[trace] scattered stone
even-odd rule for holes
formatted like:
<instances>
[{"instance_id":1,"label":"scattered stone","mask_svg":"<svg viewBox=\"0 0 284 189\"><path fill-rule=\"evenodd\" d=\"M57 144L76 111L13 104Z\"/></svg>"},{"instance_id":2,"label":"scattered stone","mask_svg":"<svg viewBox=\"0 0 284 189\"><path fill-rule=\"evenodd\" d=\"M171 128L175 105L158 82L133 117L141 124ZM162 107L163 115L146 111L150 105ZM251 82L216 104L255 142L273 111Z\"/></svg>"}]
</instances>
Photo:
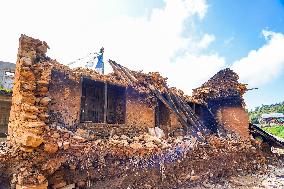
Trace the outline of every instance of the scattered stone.
<instances>
[{"instance_id":1,"label":"scattered stone","mask_svg":"<svg viewBox=\"0 0 284 189\"><path fill-rule=\"evenodd\" d=\"M132 149L137 150L142 148L143 147L141 143L135 142L133 143L131 143L130 146Z\"/></svg>"},{"instance_id":2,"label":"scattered stone","mask_svg":"<svg viewBox=\"0 0 284 189\"><path fill-rule=\"evenodd\" d=\"M48 143L45 143L44 146L44 151L46 151L48 153L52 154L58 151L58 145L55 143L50 143L52 142Z\"/></svg>"}]
</instances>

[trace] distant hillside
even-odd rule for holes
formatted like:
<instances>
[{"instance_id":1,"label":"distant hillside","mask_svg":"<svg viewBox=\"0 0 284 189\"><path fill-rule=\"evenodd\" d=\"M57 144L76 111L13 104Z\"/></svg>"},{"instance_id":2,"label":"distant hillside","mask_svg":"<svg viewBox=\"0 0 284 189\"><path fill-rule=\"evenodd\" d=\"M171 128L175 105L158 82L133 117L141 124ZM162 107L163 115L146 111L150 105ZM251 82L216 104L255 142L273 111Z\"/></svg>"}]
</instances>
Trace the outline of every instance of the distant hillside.
<instances>
[{"instance_id":1,"label":"distant hillside","mask_svg":"<svg viewBox=\"0 0 284 189\"><path fill-rule=\"evenodd\" d=\"M258 118L264 113L274 113L272 112L284 113L284 100L283 102L270 105L263 105L259 107L256 107L254 111L250 111L249 114L250 119L251 123L253 123L257 124L258 122Z\"/></svg>"}]
</instances>

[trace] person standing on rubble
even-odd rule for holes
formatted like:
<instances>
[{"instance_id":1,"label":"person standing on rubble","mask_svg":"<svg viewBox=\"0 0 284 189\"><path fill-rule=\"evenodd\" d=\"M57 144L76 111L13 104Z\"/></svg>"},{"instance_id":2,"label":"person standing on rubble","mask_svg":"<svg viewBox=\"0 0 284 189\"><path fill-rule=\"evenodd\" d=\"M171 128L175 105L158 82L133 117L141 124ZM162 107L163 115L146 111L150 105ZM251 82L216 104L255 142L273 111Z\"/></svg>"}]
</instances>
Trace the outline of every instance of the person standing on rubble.
<instances>
[{"instance_id":1,"label":"person standing on rubble","mask_svg":"<svg viewBox=\"0 0 284 189\"><path fill-rule=\"evenodd\" d=\"M100 73L104 74L104 66L103 57L104 49L103 46L100 50L99 54L98 52L97 60L98 58L97 64L95 68L95 70L99 72Z\"/></svg>"},{"instance_id":2,"label":"person standing on rubble","mask_svg":"<svg viewBox=\"0 0 284 189\"><path fill-rule=\"evenodd\" d=\"M103 58L104 48L102 47L99 52L100 53L93 53L96 55L93 59L93 60L86 62L85 67L88 68L93 69L94 63L94 61L97 57L97 63L95 67L95 70L100 73L103 74L104 74L104 65Z\"/></svg>"}]
</instances>

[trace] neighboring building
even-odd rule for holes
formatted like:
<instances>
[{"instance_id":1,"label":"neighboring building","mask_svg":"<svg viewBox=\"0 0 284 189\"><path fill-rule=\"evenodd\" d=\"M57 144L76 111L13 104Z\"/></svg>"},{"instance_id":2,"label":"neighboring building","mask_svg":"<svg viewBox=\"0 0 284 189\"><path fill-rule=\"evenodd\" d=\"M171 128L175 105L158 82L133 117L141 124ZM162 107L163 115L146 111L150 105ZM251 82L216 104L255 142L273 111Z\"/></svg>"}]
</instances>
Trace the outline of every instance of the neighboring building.
<instances>
[{"instance_id":1,"label":"neighboring building","mask_svg":"<svg viewBox=\"0 0 284 189\"><path fill-rule=\"evenodd\" d=\"M284 114L282 113L270 113L266 114L262 114L259 120L260 123L262 127L269 126L280 125L284 125Z\"/></svg>"},{"instance_id":2,"label":"neighboring building","mask_svg":"<svg viewBox=\"0 0 284 189\"><path fill-rule=\"evenodd\" d=\"M1 86L7 89L12 89L13 85L14 78L15 68L16 65L13 63L6 62L0 61L0 86Z\"/></svg>"},{"instance_id":3,"label":"neighboring building","mask_svg":"<svg viewBox=\"0 0 284 189\"><path fill-rule=\"evenodd\" d=\"M5 137L7 137L6 136L8 132L8 127L9 117L11 106L12 93L0 89L0 138ZM7 62L0 61L0 87L11 90L13 87L14 76L15 70L15 64Z\"/></svg>"},{"instance_id":4,"label":"neighboring building","mask_svg":"<svg viewBox=\"0 0 284 189\"><path fill-rule=\"evenodd\" d=\"M9 115L10 113L12 96L11 93L10 93L3 91L0 90L0 138L6 137L6 136L8 132Z\"/></svg>"}]
</instances>

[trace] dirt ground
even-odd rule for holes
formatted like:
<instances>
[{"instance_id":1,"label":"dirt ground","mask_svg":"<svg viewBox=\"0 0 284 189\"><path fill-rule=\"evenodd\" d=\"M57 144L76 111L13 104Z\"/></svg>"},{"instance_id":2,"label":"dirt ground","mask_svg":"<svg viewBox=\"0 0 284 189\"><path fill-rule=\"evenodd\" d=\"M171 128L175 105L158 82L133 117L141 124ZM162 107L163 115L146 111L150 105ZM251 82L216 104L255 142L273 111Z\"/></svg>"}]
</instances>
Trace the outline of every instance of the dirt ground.
<instances>
[{"instance_id":1,"label":"dirt ground","mask_svg":"<svg viewBox=\"0 0 284 189\"><path fill-rule=\"evenodd\" d=\"M284 188L284 175L283 158L280 164L279 162L280 165L268 165L267 170L266 172L251 173L251 174L233 176L226 179L221 179L217 182L214 183L209 181L205 181L196 186L192 187L184 187L183 189L189 188L200 189L207 189L211 188L218 189L271 189L275 188L280 189Z\"/></svg>"}]
</instances>

